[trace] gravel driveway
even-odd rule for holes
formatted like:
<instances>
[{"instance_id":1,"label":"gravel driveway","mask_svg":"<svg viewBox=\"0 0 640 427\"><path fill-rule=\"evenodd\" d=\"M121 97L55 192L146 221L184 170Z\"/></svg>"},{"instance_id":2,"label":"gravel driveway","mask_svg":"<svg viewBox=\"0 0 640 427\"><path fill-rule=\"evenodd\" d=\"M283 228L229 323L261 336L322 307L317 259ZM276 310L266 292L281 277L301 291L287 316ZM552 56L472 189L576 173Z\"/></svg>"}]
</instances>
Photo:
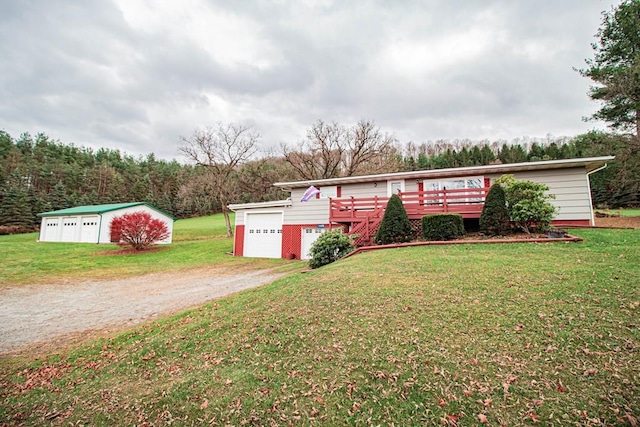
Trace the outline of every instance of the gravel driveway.
<instances>
[{"instance_id":1,"label":"gravel driveway","mask_svg":"<svg viewBox=\"0 0 640 427\"><path fill-rule=\"evenodd\" d=\"M33 347L37 344L45 348L62 343L89 331L104 331L111 332L147 320L173 313L207 301L270 282L285 275L266 270L232 273L226 270L214 269L201 269L187 272L152 274L119 280L84 283L24 286L0 289L0 354L16 351L27 346Z\"/></svg>"}]
</instances>

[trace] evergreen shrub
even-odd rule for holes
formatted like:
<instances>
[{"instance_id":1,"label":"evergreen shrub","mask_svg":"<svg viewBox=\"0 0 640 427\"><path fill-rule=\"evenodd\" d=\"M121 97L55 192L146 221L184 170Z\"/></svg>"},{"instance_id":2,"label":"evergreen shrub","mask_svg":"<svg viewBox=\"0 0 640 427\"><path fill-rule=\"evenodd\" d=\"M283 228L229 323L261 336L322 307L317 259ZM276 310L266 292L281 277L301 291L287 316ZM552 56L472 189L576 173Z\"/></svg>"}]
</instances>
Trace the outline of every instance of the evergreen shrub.
<instances>
[{"instance_id":1,"label":"evergreen shrub","mask_svg":"<svg viewBox=\"0 0 640 427\"><path fill-rule=\"evenodd\" d=\"M422 218L422 230L423 238L428 241L437 240L437 241L446 240L453 240L464 235L465 234L463 218L460 214L441 214L429 215Z\"/></svg>"},{"instance_id":2,"label":"evergreen shrub","mask_svg":"<svg viewBox=\"0 0 640 427\"><path fill-rule=\"evenodd\" d=\"M504 190L500 184L493 184L490 188L485 200L479 222L480 231L492 235L504 235L507 231L509 227L509 215L507 210L506 199Z\"/></svg>"},{"instance_id":3,"label":"evergreen shrub","mask_svg":"<svg viewBox=\"0 0 640 427\"><path fill-rule=\"evenodd\" d=\"M310 249L310 255L309 266L313 269L318 268L331 263L339 259L353 251L354 247L351 236L342 233L341 229L324 232L312 245Z\"/></svg>"},{"instance_id":4,"label":"evergreen shrub","mask_svg":"<svg viewBox=\"0 0 640 427\"><path fill-rule=\"evenodd\" d=\"M411 241L413 235L409 219L401 200L397 194L393 194L389 200L382 220L374 239L375 244L383 244L402 243Z\"/></svg>"}]
</instances>

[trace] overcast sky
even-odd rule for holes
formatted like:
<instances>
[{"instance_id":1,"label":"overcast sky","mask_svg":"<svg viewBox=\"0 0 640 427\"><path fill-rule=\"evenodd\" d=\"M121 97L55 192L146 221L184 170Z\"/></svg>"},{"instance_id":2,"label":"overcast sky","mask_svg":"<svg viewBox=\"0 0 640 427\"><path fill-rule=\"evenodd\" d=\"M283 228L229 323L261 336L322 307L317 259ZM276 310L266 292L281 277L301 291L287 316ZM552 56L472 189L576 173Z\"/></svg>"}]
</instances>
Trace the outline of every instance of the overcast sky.
<instances>
[{"instance_id":1,"label":"overcast sky","mask_svg":"<svg viewBox=\"0 0 640 427\"><path fill-rule=\"evenodd\" d=\"M393 134L402 143L442 139L511 140L518 137L573 136L604 125L581 120L598 108L587 96L590 81L572 70L594 55L590 47L601 21L601 12L620 2L607 0L404 0L295 0L174 0L1 0L0 5L0 128L16 138L23 132L43 132L60 141L88 147L119 149L134 156L154 152L158 157L179 159L180 136L189 136L200 126L232 122L251 125L260 133L264 147L297 143L317 119L351 125L362 119L374 120L383 132Z\"/></svg>"}]
</instances>

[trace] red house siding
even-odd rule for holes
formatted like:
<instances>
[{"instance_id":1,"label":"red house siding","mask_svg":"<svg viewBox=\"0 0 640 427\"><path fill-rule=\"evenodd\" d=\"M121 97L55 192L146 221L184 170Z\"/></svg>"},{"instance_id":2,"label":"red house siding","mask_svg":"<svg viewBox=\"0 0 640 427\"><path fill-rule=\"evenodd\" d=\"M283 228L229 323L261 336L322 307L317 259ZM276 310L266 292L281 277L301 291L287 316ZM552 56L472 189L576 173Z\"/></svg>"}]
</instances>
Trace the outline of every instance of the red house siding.
<instances>
[{"instance_id":1,"label":"red house siding","mask_svg":"<svg viewBox=\"0 0 640 427\"><path fill-rule=\"evenodd\" d=\"M236 225L235 231L234 242L234 256L243 256L244 242L244 237L245 225Z\"/></svg>"},{"instance_id":2,"label":"red house siding","mask_svg":"<svg viewBox=\"0 0 640 427\"><path fill-rule=\"evenodd\" d=\"M289 258L292 256L296 259L300 259L301 255L301 243L302 229L304 225L295 224L293 225L282 225L282 258Z\"/></svg>"}]
</instances>

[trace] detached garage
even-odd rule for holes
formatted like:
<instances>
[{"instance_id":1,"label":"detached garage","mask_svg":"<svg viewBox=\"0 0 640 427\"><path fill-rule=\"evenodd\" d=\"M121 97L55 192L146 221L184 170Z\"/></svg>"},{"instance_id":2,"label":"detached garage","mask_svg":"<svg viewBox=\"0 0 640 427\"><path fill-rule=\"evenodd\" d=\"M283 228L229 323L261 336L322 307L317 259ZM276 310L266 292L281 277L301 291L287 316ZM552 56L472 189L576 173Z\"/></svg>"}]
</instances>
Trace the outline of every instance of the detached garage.
<instances>
[{"instance_id":1,"label":"detached garage","mask_svg":"<svg viewBox=\"0 0 640 427\"><path fill-rule=\"evenodd\" d=\"M162 220L166 225L170 233L169 238L158 243L167 244L172 242L173 221L177 218L149 204L142 202L128 203L82 206L37 214L41 218L41 223L39 241L44 242L102 243L111 243L110 224L113 218L124 214L142 211L147 212L154 218Z\"/></svg>"}]
</instances>

